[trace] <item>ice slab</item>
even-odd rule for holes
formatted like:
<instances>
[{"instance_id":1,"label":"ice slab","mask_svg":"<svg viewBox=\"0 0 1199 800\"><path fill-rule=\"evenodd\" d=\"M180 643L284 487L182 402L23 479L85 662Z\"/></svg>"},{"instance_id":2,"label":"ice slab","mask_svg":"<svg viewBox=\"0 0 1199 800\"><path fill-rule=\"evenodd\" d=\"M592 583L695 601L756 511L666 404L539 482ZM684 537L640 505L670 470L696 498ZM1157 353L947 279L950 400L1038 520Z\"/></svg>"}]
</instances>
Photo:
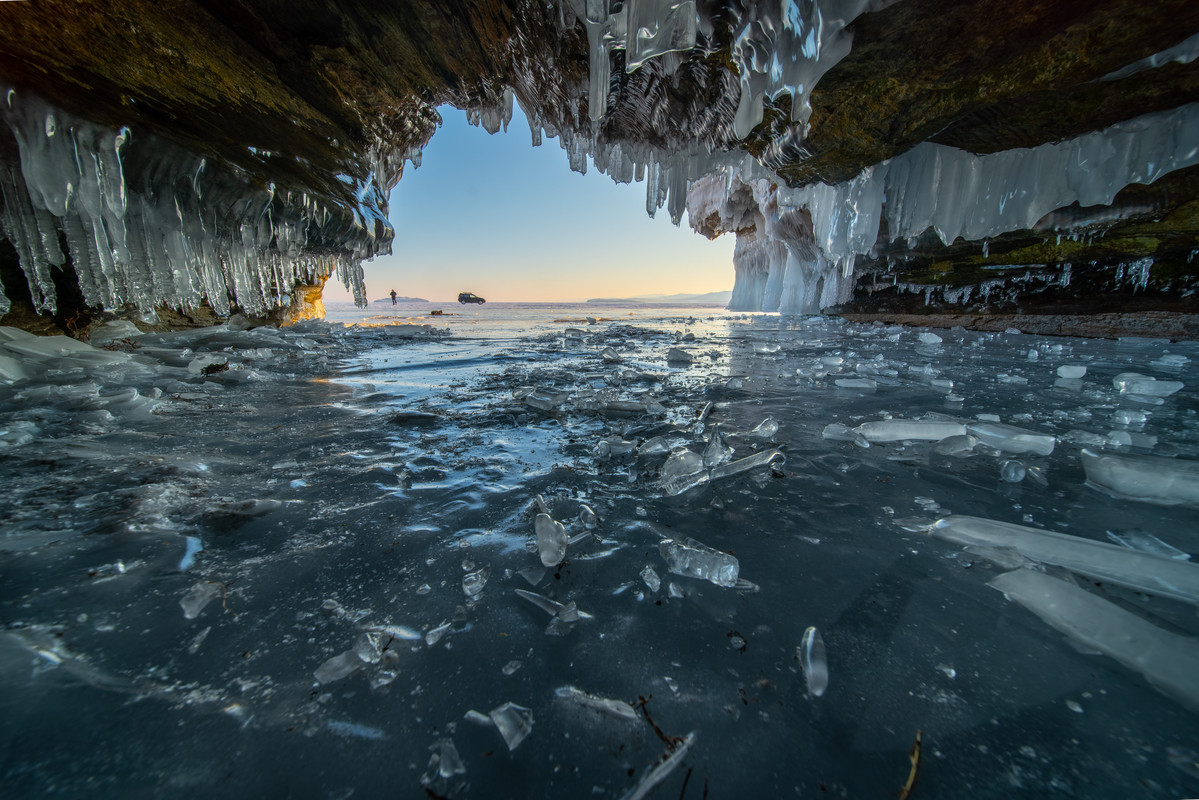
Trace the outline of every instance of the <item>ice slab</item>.
<instances>
[{"instance_id":1,"label":"ice slab","mask_svg":"<svg viewBox=\"0 0 1199 800\"><path fill-rule=\"evenodd\" d=\"M967 423L967 429L970 434L978 438L979 442L990 447L1012 454L1032 453L1038 455L1049 455L1053 452L1056 441L1054 436L999 423L985 422Z\"/></svg>"},{"instance_id":2,"label":"ice slab","mask_svg":"<svg viewBox=\"0 0 1199 800\"><path fill-rule=\"evenodd\" d=\"M556 696L625 721L637 722L639 718L634 708L628 702L595 696L572 686L564 686L555 690Z\"/></svg>"},{"instance_id":3,"label":"ice slab","mask_svg":"<svg viewBox=\"0 0 1199 800\"><path fill-rule=\"evenodd\" d=\"M507 702L489 711L489 716L504 739L510 751L515 750L531 733L534 720L530 709L515 704Z\"/></svg>"},{"instance_id":4,"label":"ice slab","mask_svg":"<svg viewBox=\"0 0 1199 800\"><path fill-rule=\"evenodd\" d=\"M694 539L686 538L680 540L666 539L659 543L659 552L668 565L669 571L675 574L706 580L720 586L730 588L736 586L739 574L739 562L734 556L714 549Z\"/></svg>"},{"instance_id":5,"label":"ice slab","mask_svg":"<svg viewBox=\"0 0 1199 800\"><path fill-rule=\"evenodd\" d=\"M1113 386L1123 395L1137 395L1149 397L1168 397L1183 388L1184 384L1178 381L1159 381L1153 377L1134 372L1128 372L1117 375L1113 380Z\"/></svg>"},{"instance_id":6,"label":"ice slab","mask_svg":"<svg viewBox=\"0 0 1199 800\"><path fill-rule=\"evenodd\" d=\"M808 627L805 631L798 649L798 653L808 691L812 695L818 697L823 695L827 688L829 680L828 663L824 644L817 627Z\"/></svg>"},{"instance_id":7,"label":"ice slab","mask_svg":"<svg viewBox=\"0 0 1199 800\"><path fill-rule=\"evenodd\" d=\"M564 526L560 523L554 520L548 514L540 513L535 517L534 525L539 555L544 567L555 567L564 560L568 544L568 539Z\"/></svg>"},{"instance_id":8,"label":"ice slab","mask_svg":"<svg viewBox=\"0 0 1199 800\"><path fill-rule=\"evenodd\" d=\"M1032 561L1060 566L1091 578L1109 582L1143 592L1172 598L1199 605L1199 565L1126 549L1115 545L1074 536L976 517L952 515L939 520L929 531L939 538L965 546L978 546L1014 549Z\"/></svg>"},{"instance_id":9,"label":"ice slab","mask_svg":"<svg viewBox=\"0 0 1199 800\"><path fill-rule=\"evenodd\" d=\"M1199 641L1168 632L1098 596L1064 581L1030 570L1015 570L996 577L989 584L1082 646L1095 649L1145 677L1151 684L1194 710L1199 710Z\"/></svg>"},{"instance_id":10,"label":"ice slab","mask_svg":"<svg viewBox=\"0 0 1199 800\"><path fill-rule=\"evenodd\" d=\"M364 663L354 651L348 650L324 661L313 673L317 681L322 685L340 680L360 670Z\"/></svg>"},{"instance_id":11,"label":"ice slab","mask_svg":"<svg viewBox=\"0 0 1199 800\"><path fill-rule=\"evenodd\" d=\"M888 419L863 423L852 430L868 442L887 442L909 440L939 441L950 436L964 436L969 432L964 424L955 421L945 420Z\"/></svg>"},{"instance_id":12,"label":"ice slab","mask_svg":"<svg viewBox=\"0 0 1199 800\"><path fill-rule=\"evenodd\" d=\"M1088 484L1118 497L1165 505L1199 505L1199 462L1152 456L1133 456L1101 454L1085 448L1080 454Z\"/></svg>"},{"instance_id":13,"label":"ice slab","mask_svg":"<svg viewBox=\"0 0 1199 800\"><path fill-rule=\"evenodd\" d=\"M186 619L195 619L211 601L221 596L221 591L217 584L212 582L196 583L180 600L180 605Z\"/></svg>"}]
</instances>

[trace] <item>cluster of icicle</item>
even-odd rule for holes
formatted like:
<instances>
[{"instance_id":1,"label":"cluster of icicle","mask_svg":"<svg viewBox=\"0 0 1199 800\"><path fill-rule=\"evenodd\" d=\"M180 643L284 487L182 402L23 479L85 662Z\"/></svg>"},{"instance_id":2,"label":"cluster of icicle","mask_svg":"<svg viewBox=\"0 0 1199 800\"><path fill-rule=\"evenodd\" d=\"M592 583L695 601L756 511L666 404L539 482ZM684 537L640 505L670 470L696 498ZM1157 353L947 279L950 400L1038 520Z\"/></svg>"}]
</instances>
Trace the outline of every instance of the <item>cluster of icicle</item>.
<instances>
[{"instance_id":1,"label":"cluster of icicle","mask_svg":"<svg viewBox=\"0 0 1199 800\"><path fill-rule=\"evenodd\" d=\"M477 102L467 111L469 121L493 133L508 126L514 101L519 103L531 127L533 146L540 146L543 137L558 138L573 171L586 173L589 156L595 168L620 183L645 182L647 212L652 216L665 205L673 222L678 225L686 208L688 185L716 169L741 163L741 153L727 150L726 141L743 138L762 121L765 98L792 97L792 119L805 124L811 112L809 98L818 80L850 51L851 38L845 27L862 13L885 5L886 0L810 0L800 3L758 3L730 21L723 5L693 0L559 0L560 23L566 28L581 23L588 37L590 66L587 112L582 115L578 99L569 100L570 124L562 130L536 113L542 90L536 79L517 68L513 86L500 88L489 101ZM729 106L737 108L724 135L707 142L696 136L673 141L666 147L626 141L608 141L599 135L599 124L608 110L613 51L624 50L624 69L631 74L655 58L663 76L671 76L682 62L682 55L713 39L715 9L722 8L720 25L731 25L732 57L740 75L739 96L729 98Z\"/></svg>"},{"instance_id":2,"label":"cluster of icicle","mask_svg":"<svg viewBox=\"0 0 1199 800\"><path fill-rule=\"evenodd\" d=\"M1033 228L1052 211L1077 203L1082 207L1110 205L1119 191L1132 183L1149 184L1167 173L1199 163L1199 102L1164 112L1153 113L1062 142L980 156L945 146L925 142L898 156L868 168L850 181L831 186L820 182L790 189L772 172L746 156L739 165L723 167L691 186L688 208L693 227L699 228L715 214L723 231L746 229L744 218L754 215L755 227L740 235L735 256L736 281L731 309L811 313L847 299L852 287L855 257L874 252L884 218L892 240L911 239L931 228L945 245L959 238L974 242L1009 231Z\"/></svg>"},{"instance_id":3,"label":"cluster of icicle","mask_svg":"<svg viewBox=\"0 0 1199 800\"><path fill-rule=\"evenodd\" d=\"M362 260L389 250L393 232L386 218L388 192L398 179L401 160L379 146L368 156L373 172L364 180L340 176L355 194L356 204L347 208L302 192L276 192L274 184L257 188L247 177L221 169L149 135L138 136L126 128L117 131L73 117L17 90L1 87L0 117L13 133L20 151L20 168L0 168L0 233L15 247L36 310L55 313L58 301L51 270L70 261L87 304L112 310L128 303L147 312L162 305L186 310L207 302L218 314L227 315L234 306L251 315L290 305L294 286L313 284L335 273L364 306ZM139 167L136 180L125 174L134 148ZM0 292L0 313L8 310L9 298Z\"/></svg>"}]
</instances>

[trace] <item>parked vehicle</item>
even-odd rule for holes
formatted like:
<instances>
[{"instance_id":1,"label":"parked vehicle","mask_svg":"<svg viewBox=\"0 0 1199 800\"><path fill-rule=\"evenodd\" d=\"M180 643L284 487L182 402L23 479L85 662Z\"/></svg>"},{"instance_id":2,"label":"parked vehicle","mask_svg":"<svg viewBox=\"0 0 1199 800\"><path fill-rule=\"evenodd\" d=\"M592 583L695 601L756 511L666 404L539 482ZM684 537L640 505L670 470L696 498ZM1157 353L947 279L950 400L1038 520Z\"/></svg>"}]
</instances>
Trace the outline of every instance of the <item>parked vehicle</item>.
<instances>
[{"instance_id":1,"label":"parked vehicle","mask_svg":"<svg viewBox=\"0 0 1199 800\"><path fill-rule=\"evenodd\" d=\"M474 304L481 304L487 302L484 298L469 292L461 292L458 297L458 302L461 304L473 303Z\"/></svg>"}]
</instances>

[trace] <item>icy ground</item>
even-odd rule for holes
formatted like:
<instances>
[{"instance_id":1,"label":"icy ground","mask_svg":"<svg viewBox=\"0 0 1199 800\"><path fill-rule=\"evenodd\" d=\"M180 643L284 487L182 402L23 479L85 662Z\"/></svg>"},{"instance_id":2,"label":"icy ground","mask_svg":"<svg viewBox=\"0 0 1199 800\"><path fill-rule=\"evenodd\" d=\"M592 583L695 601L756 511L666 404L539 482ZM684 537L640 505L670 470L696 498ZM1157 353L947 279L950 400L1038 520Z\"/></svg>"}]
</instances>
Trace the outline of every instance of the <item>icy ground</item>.
<instances>
[{"instance_id":1,"label":"icy ground","mask_svg":"<svg viewBox=\"0 0 1199 800\"><path fill-rule=\"evenodd\" d=\"M0 616L0 768L5 796L176 797L639 797L655 788L657 797L898 797L918 764L912 798L1199 797L1198 621L1199 485L1199 346L1140 340L1117 342L853 325L821 318L638 315L589 323L578 310L471 335L470 326L362 328L311 322L285 331L213 329L153 336L114 328L87 348L0 330Z\"/></svg>"}]
</instances>

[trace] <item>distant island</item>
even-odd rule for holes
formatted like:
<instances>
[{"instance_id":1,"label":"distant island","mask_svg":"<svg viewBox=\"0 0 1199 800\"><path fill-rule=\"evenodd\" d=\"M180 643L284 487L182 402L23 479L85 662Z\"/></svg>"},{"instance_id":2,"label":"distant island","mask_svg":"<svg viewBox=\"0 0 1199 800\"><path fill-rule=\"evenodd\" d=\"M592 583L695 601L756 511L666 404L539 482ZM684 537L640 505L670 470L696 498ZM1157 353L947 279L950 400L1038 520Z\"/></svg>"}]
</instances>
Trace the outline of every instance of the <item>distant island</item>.
<instances>
[{"instance_id":1,"label":"distant island","mask_svg":"<svg viewBox=\"0 0 1199 800\"><path fill-rule=\"evenodd\" d=\"M428 303L429 301L423 298L396 296L396 303ZM390 304L391 300L390 296L384 298L374 300L373 303L386 304Z\"/></svg>"},{"instance_id":2,"label":"distant island","mask_svg":"<svg viewBox=\"0 0 1199 800\"><path fill-rule=\"evenodd\" d=\"M629 298L597 298L586 300L590 304L713 304L726 305L730 302L732 294L730 290L697 294L649 295Z\"/></svg>"}]
</instances>

